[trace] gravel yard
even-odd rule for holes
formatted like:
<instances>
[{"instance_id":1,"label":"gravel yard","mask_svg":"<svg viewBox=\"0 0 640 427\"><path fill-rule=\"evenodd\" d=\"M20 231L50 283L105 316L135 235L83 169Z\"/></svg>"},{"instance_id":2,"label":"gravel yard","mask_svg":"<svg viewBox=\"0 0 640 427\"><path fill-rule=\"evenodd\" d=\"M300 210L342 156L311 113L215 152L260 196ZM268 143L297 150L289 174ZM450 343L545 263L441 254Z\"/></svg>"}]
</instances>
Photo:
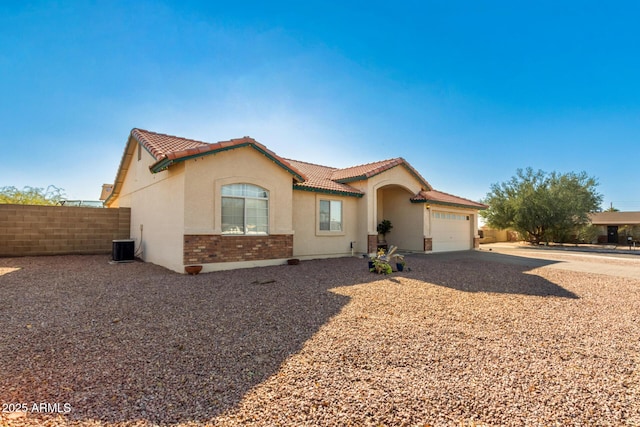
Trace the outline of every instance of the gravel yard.
<instances>
[{"instance_id":1,"label":"gravel yard","mask_svg":"<svg viewBox=\"0 0 640 427\"><path fill-rule=\"evenodd\" d=\"M0 258L0 395L0 426L90 426L203 425L452 426L640 426L640 280L554 268L554 261L472 251L464 253L406 257L411 271L384 276L367 273L366 260L354 258L306 261L296 266L280 266L186 276L146 263L108 264L109 256L80 256ZM607 262L598 258L589 258L588 263Z\"/></svg>"}]
</instances>

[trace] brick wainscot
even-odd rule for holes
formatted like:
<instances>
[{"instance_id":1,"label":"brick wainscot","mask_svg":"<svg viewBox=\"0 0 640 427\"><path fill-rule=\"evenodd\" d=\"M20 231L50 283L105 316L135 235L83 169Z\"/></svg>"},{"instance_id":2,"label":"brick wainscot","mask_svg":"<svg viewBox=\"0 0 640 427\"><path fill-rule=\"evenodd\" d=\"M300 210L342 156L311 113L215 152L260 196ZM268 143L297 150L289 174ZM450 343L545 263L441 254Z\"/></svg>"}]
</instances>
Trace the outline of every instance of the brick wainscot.
<instances>
[{"instance_id":1,"label":"brick wainscot","mask_svg":"<svg viewBox=\"0 0 640 427\"><path fill-rule=\"evenodd\" d=\"M377 252L378 242L378 235L368 235L368 253L375 253Z\"/></svg>"},{"instance_id":2,"label":"brick wainscot","mask_svg":"<svg viewBox=\"0 0 640 427\"><path fill-rule=\"evenodd\" d=\"M197 264L249 261L292 258L293 254L293 235L236 236L232 235L184 235L184 265Z\"/></svg>"}]
</instances>

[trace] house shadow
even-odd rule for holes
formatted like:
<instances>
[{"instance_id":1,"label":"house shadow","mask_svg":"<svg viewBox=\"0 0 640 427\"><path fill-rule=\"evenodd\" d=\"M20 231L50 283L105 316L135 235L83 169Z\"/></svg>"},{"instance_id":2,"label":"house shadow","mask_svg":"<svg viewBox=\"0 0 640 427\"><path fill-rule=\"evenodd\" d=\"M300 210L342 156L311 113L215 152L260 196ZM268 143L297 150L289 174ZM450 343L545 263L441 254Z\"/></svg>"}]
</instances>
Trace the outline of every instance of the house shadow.
<instances>
[{"instance_id":1,"label":"house shadow","mask_svg":"<svg viewBox=\"0 0 640 427\"><path fill-rule=\"evenodd\" d=\"M366 260L353 258L307 261L295 266L279 266L184 276L144 262L109 265L105 256L68 257L25 258L17 261L18 270L4 276L1 282L5 298L0 315L3 319L4 333L0 338L0 402L45 402L67 404L71 411L62 415L70 421L169 425L176 423L205 422L237 406L251 389L278 372L287 358L299 352L306 342L349 303L349 297L332 292L332 288L378 282L382 277L368 272ZM467 252L454 254L410 255L406 260L413 270L389 277L392 281L402 276L467 292L491 292L578 298L574 294L540 277L525 273L530 269L550 262L502 255ZM33 418L51 418L51 414L27 414ZM75 262L82 263L81 267L69 268Z\"/></svg>"},{"instance_id":2,"label":"house shadow","mask_svg":"<svg viewBox=\"0 0 640 427\"><path fill-rule=\"evenodd\" d=\"M437 285L467 292L478 292L516 294L532 296L568 298L577 300L577 295L561 286L535 274L527 274L530 270L558 263L557 261L480 251L465 251L461 252L439 253L425 255L419 254L414 254L407 257L408 262L417 264L420 268L414 268L414 278Z\"/></svg>"}]
</instances>

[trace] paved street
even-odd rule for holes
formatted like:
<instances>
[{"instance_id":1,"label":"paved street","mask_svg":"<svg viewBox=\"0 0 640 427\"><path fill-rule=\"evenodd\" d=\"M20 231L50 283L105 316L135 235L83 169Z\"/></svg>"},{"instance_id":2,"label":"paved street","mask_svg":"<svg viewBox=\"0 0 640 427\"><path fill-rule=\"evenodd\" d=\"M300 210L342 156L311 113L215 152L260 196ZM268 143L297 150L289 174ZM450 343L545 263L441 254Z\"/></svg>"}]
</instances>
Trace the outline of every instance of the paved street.
<instances>
[{"instance_id":1,"label":"paved street","mask_svg":"<svg viewBox=\"0 0 640 427\"><path fill-rule=\"evenodd\" d=\"M603 253L596 250L583 249L575 250L570 247L565 247L554 249L529 247L511 243L498 243L494 244L481 245L480 253L489 261L494 257L502 262L521 263L531 263L541 267L606 275L614 277L624 277L640 279L640 250L637 254L624 252L616 253ZM518 258L509 260L510 256Z\"/></svg>"}]
</instances>

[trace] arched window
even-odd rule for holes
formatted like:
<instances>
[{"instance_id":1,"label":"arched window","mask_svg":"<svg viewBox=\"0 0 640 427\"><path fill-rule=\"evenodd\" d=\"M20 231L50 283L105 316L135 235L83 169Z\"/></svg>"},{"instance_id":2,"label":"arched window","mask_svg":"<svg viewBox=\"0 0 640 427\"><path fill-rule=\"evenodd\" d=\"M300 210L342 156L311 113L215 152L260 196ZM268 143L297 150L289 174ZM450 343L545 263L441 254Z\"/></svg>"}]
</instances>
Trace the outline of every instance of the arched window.
<instances>
[{"instance_id":1,"label":"arched window","mask_svg":"<svg viewBox=\"0 0 640 427\"><path fill-rule=\"evenodd\" d=\"M269 195L268 191L258 186L247 184L231 184L222 186L222 234L233 235L268 235L268 203Z\"/></svg>"}]
</instances>

